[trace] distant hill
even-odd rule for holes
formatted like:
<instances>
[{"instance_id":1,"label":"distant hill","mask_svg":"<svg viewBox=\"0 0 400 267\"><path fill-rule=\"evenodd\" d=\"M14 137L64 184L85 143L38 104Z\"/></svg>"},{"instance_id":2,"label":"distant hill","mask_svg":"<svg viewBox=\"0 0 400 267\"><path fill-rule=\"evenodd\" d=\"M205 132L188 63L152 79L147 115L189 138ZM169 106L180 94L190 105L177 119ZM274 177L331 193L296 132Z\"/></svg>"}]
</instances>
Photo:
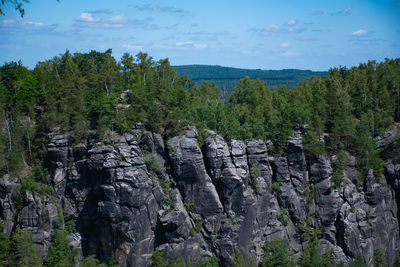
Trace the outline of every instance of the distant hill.
<instances>
[{"instance_id":1,"label":"distant hill","mask_svg":"<svg viewBox=\"0 0 400 267\"><path fill-rule=\"evenodd\" d=\"M252 79L256 79L258 78L265 81L269 87L276 87L285 86L288 88L294 88L302 80L315 76L319 77L328 75L328 72L320 71L302 70L294 69L272 70L250 69L244 69L228 67L224 67L215 65L183 65L179 66L174 66L175 69L180 76L186 75L190 78L197 84L207 81L214 81L221 90L232 91L235 86L241 78L248 76Z\"/></svg>"}]
</instances>

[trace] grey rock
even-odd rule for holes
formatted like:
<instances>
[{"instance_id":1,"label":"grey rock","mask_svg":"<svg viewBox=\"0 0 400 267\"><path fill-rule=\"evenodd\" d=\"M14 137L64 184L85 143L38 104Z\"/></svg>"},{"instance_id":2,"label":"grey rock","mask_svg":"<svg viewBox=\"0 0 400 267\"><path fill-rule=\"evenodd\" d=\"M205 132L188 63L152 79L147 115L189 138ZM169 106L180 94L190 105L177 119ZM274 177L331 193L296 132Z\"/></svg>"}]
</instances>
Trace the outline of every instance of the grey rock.
<instances>
[{"instance_id":1,"label":"grey rock","mask_svg":"<svg viewBox=\"0 0 400 267\"><path fill-rule=\"evenodd\" d=\"M3 232L10 234L15 224L14 220L17 210L15 206L14 199L15 195L16 195L19 188L19 184L15 180L11 179L9 175L5 174L0 180L0 220L3 225Z\"/></svg>"},{"instance_id":2,"label":"grey rock","mask_svg":"<svg viewBox=\"0 0 400 267\"><path fill-rule=\"evenodd\" d=\"M292 181L296 185L296 189L301 193L308 179L308 175L305 157L302 144L302 137L288 137L286 150L288 163L289 167L289 171Z\"/></svg>"},{"instance_id":3,"label":"grey rock","mask_svg":"<svg viewBox=\"0 0 400 267\"><path fill-rule=\"evenodd\" d=\"M114 150L113 146L107 145L103 146L98 146L93 148L88 151L88 153L93 154L103 154L112 153Z\"/></svg>"},{"instance_id":4,"label":"grey rock","mask_svg":"<svg viewBox=\"0 0 400 267\"><path fill-rule=\"evenodd\" d=\"M125 100L125 99L130 97L132 95L132 91L131 90L127 90L123 92L122 92L120 96L120 100Z\"/></svg>"},{"instance_id":5,"label":"grey rock","mask_svg":"<svg viewBox=\"0 0 400 267\"><path fill-rule=\"evenodd\" d=\"M382 152L385 160L385 176L375 177L371 170L364 180L356 170L357 159L346 152L347 165L344 169L341 184L335 187L331 181L333 172L330 158L319 156L306 159L301 139L305 129L297 129L295 136L288 138L286 149L282 155L269 155L271 142L231 140L229 145L219 134L207 130L204 146L200 149L196 127L188 127L184 135L171 138L165 144L162 135L146 132L142 125L133 126L133 133L120 135L113 132L112 145L102 145L93 133L86 144L72 145L72 139L67 135L50 134L45 163L49 170L51 184L56 194L51 198L28 191L24 196L24 206L18 215L14 202L20 183L6 175L0 179L0 220L4 226L3 231L8 233L19 227L32 233L38 253L44 258L51 244L54 231L58 226L58 211L60 206L76 224L76 231L69 236L69 245L80 250L82 255L95 254L102 261L108 261L113 254L120 266L150 266L150 259L154 249L161 250L166 258L182 257L188 262L216 255L222 266L230 266L233 253L240 252L246 258L262 259L264 242L283 237L297 258L305 247L301 226L309 215L311 227L320 228L320 250L332 249L334 259L348 264L356 254L362 253L370 266L374 249L381 248L389 264L393 264L400 250L398 207L400 200L400 163L386 150ZM160 167L156 174L145 165L145 157L154 157ZM165 193L160 185L162 181L169 181L172 185ZM390 144L393 134L380 138L383 143ZM259 177L254 177L254 168L259 170ZM172 197L173 206L165 203Z\"/></svg>"},{"instance_id":6,"label":"grey rock","mask_svg":"<svg viewBox=\"0 0 400 267\"><path fill-rule=\"evenodd\" d=\"M333 170L331 166L330 160L324 156L320 155L322 156L313 157L310 161L310 177L312 182L314 183L318 183L324 180L329 178L333 173Z\"/></svg>"},{"instance_id":7,"label":"grey rock","mask_svg":"<svg viewBox=\"0 0 400 267\"><path fill-rule=\"evenodd\" d=\"M179 136L168 140L168 149L170 152L171 163L176 174L177 175L176 180L178 187L183 197L184 201L193 200L194 204L193 212L198 214L205 218L212 215L221 214L223 210L223 207L219 199L216 189L206 171L201 150L199 147L197 139L197 130L194 128L190 128L184 136Z\"/></svg>"},{"instance_id":8,"label":"grey rock","mask_svg":"<svg viewBox=\"0 0 400 267\"><path fill-rule=\"evenodd\" d=\"M400 124L396 123L392 130L387 131L380 136L379 136L375 138L376 144L377 147L380 148L385 146L391 143L400 135L400 131L399 128Z\"/></svg>"}]
</instances>

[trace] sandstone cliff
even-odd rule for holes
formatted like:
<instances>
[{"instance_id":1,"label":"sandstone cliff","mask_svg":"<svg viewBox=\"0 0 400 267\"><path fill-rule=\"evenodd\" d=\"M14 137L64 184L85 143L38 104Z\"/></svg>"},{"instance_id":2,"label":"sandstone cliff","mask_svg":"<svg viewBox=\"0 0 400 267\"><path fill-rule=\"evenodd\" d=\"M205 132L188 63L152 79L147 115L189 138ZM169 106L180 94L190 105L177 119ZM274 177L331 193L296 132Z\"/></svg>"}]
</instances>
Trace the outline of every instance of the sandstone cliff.
<instances>
[{"instance_id":1,"label":"sandstone cliff","mask_svg":"<svg viewBox=\"0 0 400 267\"><path fill-rule=\"evenodd\" d=\"M317 229L319 244L322 249L332 249L335 259L347 263L358 254L362 254L370 266L374 249L381 248L390 264L395 261L400 249L398 207L400 203L400 163L387 152L384 177L375 177L372 169L364 179L355 169L356 159L348 154L339 185L335 185L332 176L334 171L331 158L324 156L306 158L303 149L301 134L288 138L285 152L278 156L270 155L269 144L259 140L247 141L233 140L229 143L216 133L208 130L204 143L200 147L196 128L189 127L185 134L165 141L159 134L147 132L138 125L132 133L121 136L115 135L105 144L93 136L84 144L74 144L68 135L49 134L48 139L46 164L50 172L50 180L54 192L52 196L27 191L23 198L23 208L17 208L15 201L20 181L7 175L0 179L0 219L4 226L4 231L9 233L16 228L25 229L33 234L37 251L44 258L50 246L59 210L71 216L76 225L76 231L70 235L70 245L79 249L82 255L96 255L105 262L112 254L122 266L149 266L151 254L156 249L173 258L183 257L189 261L215 256L219 259L222 266L228 266L233 254L240 251L244 257L258 260L262 257L264 242L283 237L298 256L307 244L307 231ZM384 136L378 140L378 145L390 145L391 139Z\"/></svg>"}]
</instances>

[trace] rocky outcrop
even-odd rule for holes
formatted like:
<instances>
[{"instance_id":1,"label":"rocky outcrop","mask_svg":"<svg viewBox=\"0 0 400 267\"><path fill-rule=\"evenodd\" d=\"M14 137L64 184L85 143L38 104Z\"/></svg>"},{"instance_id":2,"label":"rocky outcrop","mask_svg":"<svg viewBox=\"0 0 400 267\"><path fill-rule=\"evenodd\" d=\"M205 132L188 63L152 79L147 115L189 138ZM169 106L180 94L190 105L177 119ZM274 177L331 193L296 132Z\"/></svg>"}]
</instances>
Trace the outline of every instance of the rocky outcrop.
<instances>
[{"instance_id":1,"label":"rocky outcrop","mask_svg":"<svg viewBox=\"0 0 400 267\"><path fill-rule=\"evenodd\" d=\"M322 250L330 249L335 259L347 263L358 254L362 254L370 266L374 249L381 248L390 264L394 262L400 250L398 210L400 196L399 189L399 163L390 156L386 160L384 177L378 179L371 170L364 179L355 169L355 158L346 153L347 164L343 170L340 183L332 181L334 170L330 158L325 156L305 157L301 136L289 137L284 154L272 156L269 151L270 143L259 140L244 141L231 140L229 144L219 135L211 131L206 132L204 145L200 148L197 130L190 126L184 134L164 141L160 134L147 132L138 125L129 134L119 135L112 133L108 143L99 142L93 134L85 144L74 144L68 135L50 134L45 163L50 172L50 178L53 194L48 195L28 191L18 200L20 182L7 176L0 179L0 217L4 232L10 233L16 228L22 228L32 233L39 253L44 258L52 242L53 231L58 227L60 211L67 215L76 223L76 231L70 234L70 246L78 248L83 256L95 254L103 261L107 261L113 255L122 266L149 266L152 253L156 248L167 258L184 258L187 262L215 256L219 259L221 266L229 266L234 253L241 252L246 261L252 258L258 261L262 258L264 242L279 238L284 239L297 256L306 248L309 232L316 231ZM379 139L390 142L390 138Z\"/></svg>"},{"instance_id":2,"label":"rocky outcrop","mask_svg":"<svg viewBox=\"0 0 400 267\"><path fill-rule=\"evenodd\" d=\"M0 218L2 225L2 230L7 233L11 233L15 224L15 216L17 213L17 208L15 204L15 201L18 190L19 183L15 180L11 179L9 175L4 175L0 181Z\"/></svg>"}]
</instances>

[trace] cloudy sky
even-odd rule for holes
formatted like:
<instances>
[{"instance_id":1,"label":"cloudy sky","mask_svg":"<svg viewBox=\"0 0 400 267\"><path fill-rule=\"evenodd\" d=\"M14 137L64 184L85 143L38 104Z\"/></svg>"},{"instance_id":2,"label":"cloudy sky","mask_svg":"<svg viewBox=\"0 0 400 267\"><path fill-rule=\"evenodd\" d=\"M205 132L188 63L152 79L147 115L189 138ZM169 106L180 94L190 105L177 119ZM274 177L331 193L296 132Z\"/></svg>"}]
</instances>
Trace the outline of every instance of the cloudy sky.
<instances>
[{"instance_id":1,"label":"cloudy sky","mask_svg":"<svg viewBox=\"0 0 400 267\"><path fill-rule=\"evenodd\" d=\"M337 0L333 1L313 0L212 0L124 0L120 1L100 0L32 0L25 8L26 14L22 19L12 6L7 5L3 8L6 16L0 16L0 63L22 60L24 64L32 68L39 62L63 53L68 49L72 52L87 52L91 50L104 51L111 47L118 61L125 51L135 55L140 51L149 53L156 60L168 57L172 65L196 64L208 64L247 68L274 69L293 68L317 70L327 70L332 67L341 66L353 66L366 61L400 57L400 0Z\"/></svg>"}]
</instances>

